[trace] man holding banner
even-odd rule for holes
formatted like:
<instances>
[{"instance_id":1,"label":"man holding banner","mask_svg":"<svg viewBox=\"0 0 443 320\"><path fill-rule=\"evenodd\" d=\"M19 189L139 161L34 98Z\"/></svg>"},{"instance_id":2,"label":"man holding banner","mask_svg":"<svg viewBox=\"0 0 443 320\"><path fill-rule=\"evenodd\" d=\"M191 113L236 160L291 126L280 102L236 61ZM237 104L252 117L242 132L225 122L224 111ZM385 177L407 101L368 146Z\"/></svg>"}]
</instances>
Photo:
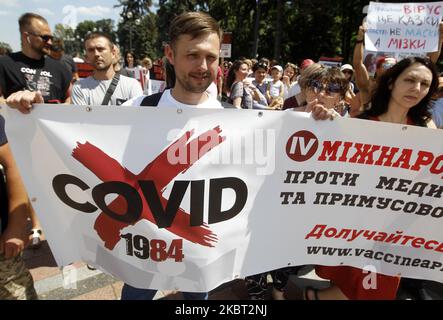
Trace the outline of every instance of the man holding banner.
<instances>
[{"instance_id":1,"label":"man holding banner","mask_svg":"<svg viewBox=\"0 0 443 320\"><path fill-rule=\"evenodd\" d=\"M170 42L165 48L165 55L169 62L174 68L176 81L174 88L149 96L142 96L128 101L124 105L133 105L180 108L222 108L220 102L210 95L206 91L217 75L222 30L214 19L206 14L198 12L181 14L173 20L169 30ZM122 300L152 300L157 290L135 288L125 283L122 290ZM183 292L184 298L188 300L205 300L209 297L207 292Z\"/></svg>"}]
</instances>

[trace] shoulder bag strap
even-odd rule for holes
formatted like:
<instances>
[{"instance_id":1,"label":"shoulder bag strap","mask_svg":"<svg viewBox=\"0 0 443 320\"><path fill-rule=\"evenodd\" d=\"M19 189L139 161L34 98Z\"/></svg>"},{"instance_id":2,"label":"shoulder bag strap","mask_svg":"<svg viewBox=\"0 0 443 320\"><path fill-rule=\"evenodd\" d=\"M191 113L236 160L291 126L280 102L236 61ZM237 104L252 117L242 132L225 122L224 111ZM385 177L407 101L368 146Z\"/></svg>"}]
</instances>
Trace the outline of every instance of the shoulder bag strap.
<instances>
[{"instance_id":1,"label":"shoulder bag strap","mask_svg":"<svg viewBox=\"0 0 443 320\"><path fill-rule=\"evenodd\" d=\"M157 107L160 100L162 96L163 92L158 92L160 93L153 94L144 98L141 103L140 106Z\"/></svg>"},{"instance_id":2,"label":"shoulder bag strap","mask_svg":"<svg viewBox=\"0 0 443 320\"><path fill-rule=\"evenodd\" d=\"M108 105L111 98L118 84L120 77L121 76L117 73L116 73L109 87L108 88L104 98L101 104L102 105Z\"/></svg>"}]
</instances>

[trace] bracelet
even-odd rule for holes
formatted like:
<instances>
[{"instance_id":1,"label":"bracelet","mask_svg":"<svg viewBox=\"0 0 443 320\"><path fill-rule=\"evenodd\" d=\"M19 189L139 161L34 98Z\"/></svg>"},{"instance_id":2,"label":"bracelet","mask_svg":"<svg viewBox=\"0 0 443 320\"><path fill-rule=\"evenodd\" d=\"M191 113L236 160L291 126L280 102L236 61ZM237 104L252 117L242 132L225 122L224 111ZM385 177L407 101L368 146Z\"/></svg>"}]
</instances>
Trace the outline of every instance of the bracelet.
<instances>
[{"instance_id":1,"label":"bracelet","mask_svg":"<svg viewBox=\"0 0 443 320\"><path fill-rule=\"evenodd\" d=\"M358 43L363 43L364 41L364 39L360 40L357 39L355 42Z\"/></svg>"}]
</instances>

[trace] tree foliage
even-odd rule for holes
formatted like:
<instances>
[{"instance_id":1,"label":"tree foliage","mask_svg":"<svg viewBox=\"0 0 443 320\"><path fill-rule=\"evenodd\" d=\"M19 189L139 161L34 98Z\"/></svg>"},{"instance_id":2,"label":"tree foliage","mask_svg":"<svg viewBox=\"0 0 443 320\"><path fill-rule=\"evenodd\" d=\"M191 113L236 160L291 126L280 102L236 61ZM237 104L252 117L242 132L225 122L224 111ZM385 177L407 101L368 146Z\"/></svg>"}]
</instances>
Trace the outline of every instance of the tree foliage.
<instances>
[{"instance_id":1,"label":"tree foliage","mask_svg":"<svg viewBox=\"0 0 443 320\"><path fill-rule=\"evenodd\" d=\"M0 47L1 51L6 52L4 53L8 52L12 52L12 48L11 47L8 43L4 42L0 42Z\"/></svg>"},{"instance_id":2,"label":"tree foliage","mask_svg":"<svg viewBox=\"0 0 443 320\"><path fill-rule=\"evenodd\" d=\"M120 46L124 52L131 51L135 53L139 57L147 56L152 57L157 57L159 53L157 40L158 38L157 15L151 12L150 8L153 6L153 2L149 0L119 0L119 4L115 6L123 9L120 15L120 19L117 30L118 37Z\"/></svg>"},{"instance_id":3,"label":"tree foliage","mask_svg":"<svg viewBox=\"0 0 443 320\"><path fill-rule=\"evenodd\" d=\"M56 24L54 30L53 34L55 38L62 39L64 42L65 52L69 54L74 54L72 53L77 52L81 51L81 43L75 37L75 30L73 30L70 26L61 24Z\"/></svg>"},{"instance_id":4,"label":"tree foliage","mask_svg":"<svg viewBox=\"0 0 443 320\"><path fill-rule=\"evenodd\" d=\"M63 40L65 45L65 52L69 54L73 54L77 52L83 52L83 43L85 38L88 33L96 31L103 32L109 35L113 41L117 41L117 35L115 31L114 21L111 19L103 19L96 21L87 20L78 24L75 30L67 25L59 24L55 25L54 32L55 37Z\"/></svg>"},{"instance_id":5,"label":"tree foliage","mask_svg":"<svg viewBox=\"0 0 443 320\"><path fill-rule=\"evenodd\" d=\"M307 57L317 61L321 56L333 57L340 56L346 62L350 62L357 30L364 17L362 9L369 4L368 0L295 0L289 1L275 0L159 0L156 9L152 0L119 0L116 7L121 8L120 19L115 27L113 20L85 21L79 24L74 32L74 38L83 39L87 32L97 29L110 33L125 52L131 49L140 57L147 55L153 58L163 57L163 44L168 42L168 32L170 24L174 17L186 11L206 11L219 22L223 30L232 33L232 60L241 56L252 58L255 54L255 42L257 38L257 57L265 57L277 59L281 63L290 61L297 64ZM388 2L403 2L400 0L391 0ZM417 0L414 2L425 2L426 0Z\"/></svg>"},{"instance_id":6,"label":"tree foliage","mask_svg":"<svg viewBox=\"0 0 443 320\"><path fill-rule=\"evenodd\" d=\"M282 63L288 61L298 62L305 58L311 58L316 60L321 56L341 56L347 61L352 53L353 39L364 16L362 10L369 1L357 0L352 1L346 0L297 0L292 1L274 0L184 0L178 1L160 0L158 14L159 44L167 40L167 28L173 17L184 11L203 10L217 19L224 30L233 34L232 53L233 59L241 56L248 57L254 57L255 24L257 17L258 5L261 12L258 23L258 57L274 58Z\"/></svg>"}]
</instances>

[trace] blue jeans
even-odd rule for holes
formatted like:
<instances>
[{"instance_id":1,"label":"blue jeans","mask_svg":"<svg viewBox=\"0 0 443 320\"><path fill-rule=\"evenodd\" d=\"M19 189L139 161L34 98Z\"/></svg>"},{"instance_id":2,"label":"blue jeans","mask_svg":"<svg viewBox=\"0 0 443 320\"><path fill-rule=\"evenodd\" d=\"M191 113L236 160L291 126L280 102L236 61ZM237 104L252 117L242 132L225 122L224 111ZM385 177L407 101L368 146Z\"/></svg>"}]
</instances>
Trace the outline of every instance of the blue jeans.
<instances>
[{"instance_id":1,"label":"blue jeans","mask_svg":"<svg viewBox=\"0 0 443 320\"><path fill-rule=\"evenodd\" d=\"M152 300L156 294L157 290L153 289L141 289L133 287L125 283L122 289L121 300ZM182 292L183 296L185 300L208 300L208 292Z\"/></svg>"}]
</instances>

